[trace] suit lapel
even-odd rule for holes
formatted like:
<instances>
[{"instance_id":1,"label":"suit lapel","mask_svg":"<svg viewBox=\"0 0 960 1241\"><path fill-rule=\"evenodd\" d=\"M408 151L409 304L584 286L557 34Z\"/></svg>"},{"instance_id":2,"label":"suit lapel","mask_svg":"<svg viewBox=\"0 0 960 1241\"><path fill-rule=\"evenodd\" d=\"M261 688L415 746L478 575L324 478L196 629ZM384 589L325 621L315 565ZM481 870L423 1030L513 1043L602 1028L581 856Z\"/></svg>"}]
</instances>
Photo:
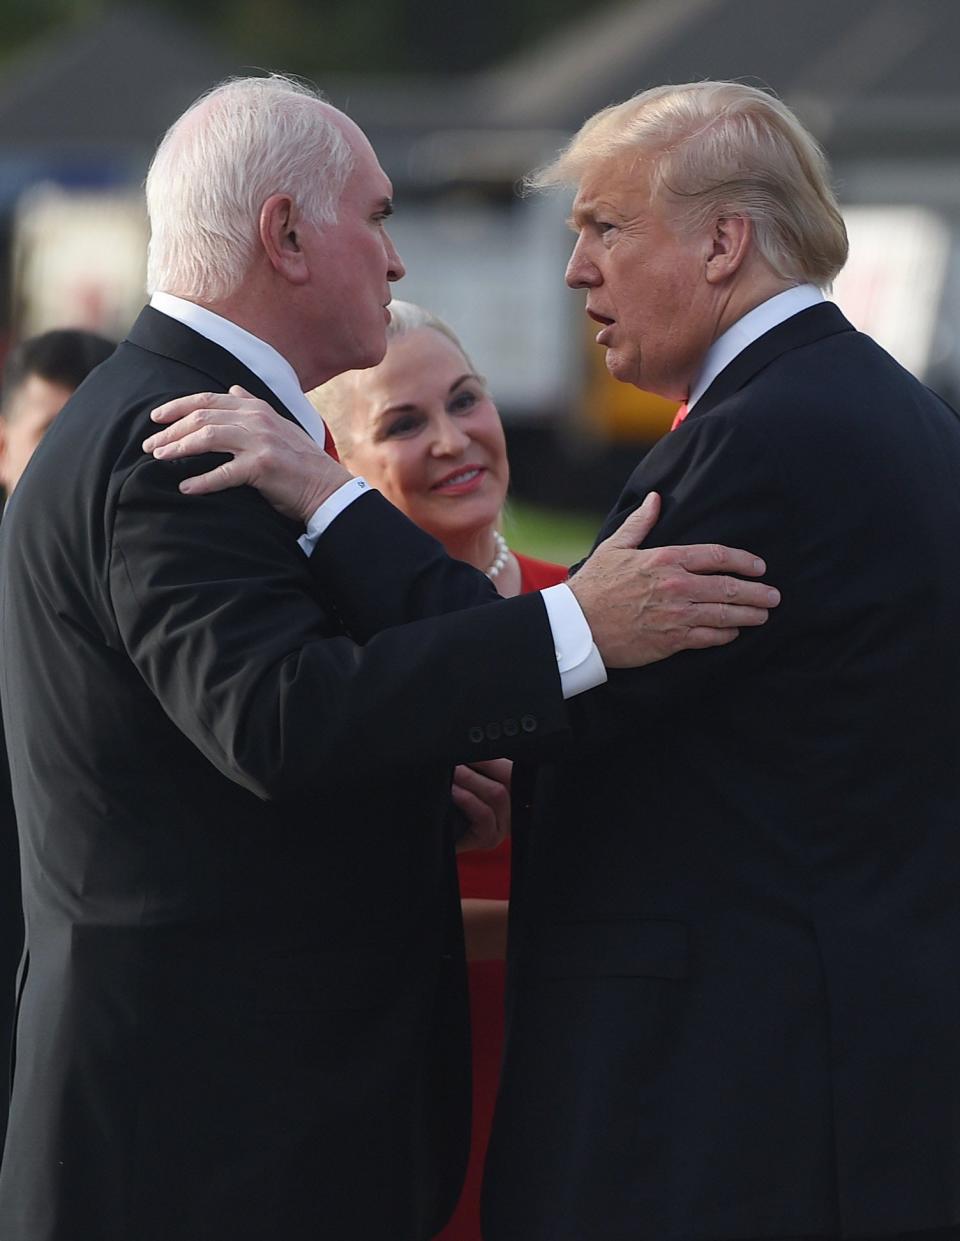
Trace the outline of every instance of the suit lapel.
<instances>
[{"instance_id":1,"label":"suit lapel","mask_svg":"<svg viewBox=\"0 0 960 1241\"><path fill-rule=\"evenodd\" d=\"M686 428L744 387L767 366L786 353L838 333L855 330L833 303L824 302L797 313L768 331L745 349L720 373L690 411L676 433L665 435L650 455L641 462L629 481L617 504L608 516L594 544L594 548L621 525L627 514L633 510L650 488L644 462L670 460L669 453L683 453L681 445L688 442L683 433ZM579 568L579 564L573 567L571 574Z\"/></svg>"},{"instance_id":2,"label":"suit lapel","mask_svg":"<svg viewBox=\"0 0 960 1241\"><path fill-rule=\"evenodd\" d=\"M742 388L767 366L788 351L811 344L828 336L842 332L855 330L834 303L824 302L793 315L761 336L738 355L716 378L688 415L688 422L707 412Z\"/></svg>"},{"instance_id":3,"label":"suit lapel","mask_svg":"<svg viewBox=\"0 0 960 1241\"><path fill-rule=\"evenodd\" d=\"M267 402L278 413L296 424L298 420L283 404L275 393L253 372L228 351L189 327L149 306L145 306L126 337L129 342L152 353L186 365L210 378L213 386L226 391L233 385L240 385L255 396Z\"/></svg>"}]
</instances>

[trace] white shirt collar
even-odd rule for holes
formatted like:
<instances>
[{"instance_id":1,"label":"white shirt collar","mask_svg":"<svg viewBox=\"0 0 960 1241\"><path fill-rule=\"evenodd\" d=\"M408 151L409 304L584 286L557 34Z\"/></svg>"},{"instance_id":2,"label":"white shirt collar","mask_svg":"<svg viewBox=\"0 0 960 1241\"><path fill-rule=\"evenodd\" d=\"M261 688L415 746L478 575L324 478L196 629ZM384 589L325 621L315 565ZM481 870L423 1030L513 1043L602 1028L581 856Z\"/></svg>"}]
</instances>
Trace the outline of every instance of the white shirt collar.
<instances>
[{"instance_id":1,"label":"white shirt collar","mask_svg":"<svg viewBox=\"0 0 960 1241\"><path fill-rule=\"evenodd\" d=\"M736 322L714 341L707 353L700 372L687 401L688 408L692 408L716 378L740 353L761 336L795 314L825 300L823 293L813 284L802 284L776 295L754 308Z\"/></svg>"},{"instance_id":2,"label":"white shirt collar","mask_svg":"<svg viewBox=\"0 0 960 1241\"><path fill-rule=\"evenodd\" d=\"M325 445L327 430L322 420L302 391L298 377L289 362L272 346L229 320L195 303L165 292L154 292L150 304L156 310L182 323L224 349L246 366L270 389L296 418L305 431L321 446Z\"/></svg>"}]
</instances>

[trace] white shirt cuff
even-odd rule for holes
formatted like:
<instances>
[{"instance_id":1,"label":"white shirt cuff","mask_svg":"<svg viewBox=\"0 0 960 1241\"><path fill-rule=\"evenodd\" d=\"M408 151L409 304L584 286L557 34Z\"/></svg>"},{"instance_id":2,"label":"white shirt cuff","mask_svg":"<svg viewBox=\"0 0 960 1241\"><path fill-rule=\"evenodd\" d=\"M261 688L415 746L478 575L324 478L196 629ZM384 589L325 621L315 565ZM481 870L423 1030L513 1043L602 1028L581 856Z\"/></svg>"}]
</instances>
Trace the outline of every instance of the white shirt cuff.
<instances>
[{"instance_id":1,"label":"white shirt cuff","mask_svg":"<svg viewBox=\"0 0 960 1241\"><path fill-rule=\"evenodd\" d=\"M297 540L305 555L309 557L313 552L320 536L339 515L362 494L371 488L363 477L354 477L334 491L317 509L307 523L305 534Z\"/></svg>"},{"instance_id":2,"label":"white shirt cuff","mask_svg":"<svg viewBox=\"0 0 960 1241\"><path fill-rule=\"evenodd\" d=\"M541 590L554 644L563 698L567 699L607 682L607 674L586 619L575 596L568 586L563 583ZM355 477L341 486L318 507L307 524L306 531L297 541L307 557L311 555L320 536L346 508L369 489L369 484L361 477Z\"/></svg>"},{"instance_id":3,"label":"white shirt cuff","mask_svg":"<svg viewBox=\"0 0 960 1241\"><path fill-rule=\"evenodd\" d=\"M566 584L561 583L541 591L553 638L563 697L567 699L605 683L607 679L607 673L585 617L574 594Z\"/></svg>"}]
</instances>

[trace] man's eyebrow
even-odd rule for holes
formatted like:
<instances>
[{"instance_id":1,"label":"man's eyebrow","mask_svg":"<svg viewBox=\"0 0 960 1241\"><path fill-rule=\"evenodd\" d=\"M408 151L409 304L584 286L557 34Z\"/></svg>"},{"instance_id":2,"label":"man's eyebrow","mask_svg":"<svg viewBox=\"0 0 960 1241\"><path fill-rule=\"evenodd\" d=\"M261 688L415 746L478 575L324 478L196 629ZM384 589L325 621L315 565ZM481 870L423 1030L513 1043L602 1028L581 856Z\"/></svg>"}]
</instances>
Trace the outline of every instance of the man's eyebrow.
<instances>
[{"instance_id":1,"label":"man's eyebrow","mask_svg":"<svg viewBox=\"0 0 960 1241\"><path fill-rule=\"evenodd\" d=\"M574 204L572 211L566 221L567 227L575 231L579 229L583 223L594 218L595 212L595 204L591 202L587 202L580 204Z\"/></svg>"},{"instance_id":2,"label":"man's eyebrow","mask_svg":"<svg viewBox=\"0 0 960 1241\"><path fill-rule=\"evenodd\" d=\"M618 205L602 196L579 205L575 204L571 214L567 221L567 225L576 232L586 224L595 223L599 218L610 219L622 223L629 221L633 218L628 207L625 207L622 203Z\"/></svg>"}]
</instances>

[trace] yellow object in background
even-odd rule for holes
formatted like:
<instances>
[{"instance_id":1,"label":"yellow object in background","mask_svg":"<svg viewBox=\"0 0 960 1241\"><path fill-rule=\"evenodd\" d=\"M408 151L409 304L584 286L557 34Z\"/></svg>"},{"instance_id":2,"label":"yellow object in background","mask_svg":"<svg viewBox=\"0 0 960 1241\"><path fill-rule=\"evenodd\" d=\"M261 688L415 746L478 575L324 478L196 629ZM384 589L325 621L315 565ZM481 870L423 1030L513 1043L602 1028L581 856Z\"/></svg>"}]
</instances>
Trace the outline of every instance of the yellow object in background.
<instances>
[{"instance_id":1,"label":"yellow object in background","mask_svg":"<svg viewBox=\"0 0 960 1241\"><path fill-rule=\"evenodd\" d=\"M649 443L659 438L669 430L678 407L677 403L613 379L607 370L604 362L605 350L595 343L594 336L597 326L587 323L586 379L583 404L585 417L591 428L607 440Z\"/></svg>"}]
</instances>

